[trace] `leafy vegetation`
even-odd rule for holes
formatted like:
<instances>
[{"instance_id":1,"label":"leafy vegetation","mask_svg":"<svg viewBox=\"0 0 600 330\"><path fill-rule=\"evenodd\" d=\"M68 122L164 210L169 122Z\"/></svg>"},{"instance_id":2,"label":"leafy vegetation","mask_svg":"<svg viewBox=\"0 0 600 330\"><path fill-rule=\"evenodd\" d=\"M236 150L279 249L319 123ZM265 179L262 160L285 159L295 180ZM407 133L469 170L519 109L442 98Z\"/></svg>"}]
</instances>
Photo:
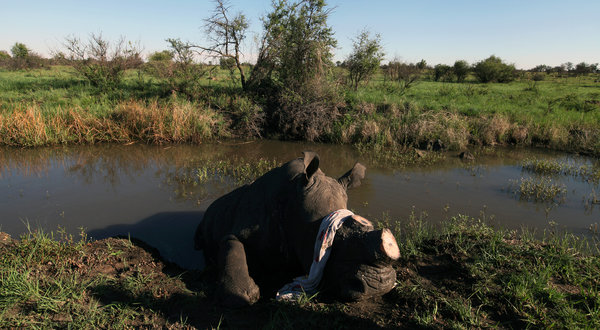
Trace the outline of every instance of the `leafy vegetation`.
<instances>
[{"instance_id":1,"label":"leafy vegetation","mask_svg":"<svg viewBox=\"0 0 600 330\"><path fill-rule=\"evenodd\" d=\"M566 187L563 185L555 183L551 179L546 177L538 178L522 178L519 180L511 181L512 190L514 194L518 195L520 199L531 200L536 202L559 203L563 201L567 192Z\"/></svg>"},{"instance_id":2,"label":"leafy vegetation","mask_svg":"<svg viewBox=\"0 0 600 330\"><path fill-rule=\"evenodd\" d=\"M374 38L370 38L370 34L366 29L357 36L353 43L353 51L344 63L344 65L348 70L349 78L351 87L357 90L360 83L364 82L368 82L379 67L384 55L381 44L381 37L376 34Z\"/></svg>"},{"instance_id":3,"label":"leafy vegetation","mask_svg":"<svg viewBox=\"0 0 600 330\"><path fill-rule=\"evenodd\" d=\"M522 162L522 167L524 170L538 174L553 175L567 175L577 177L589 182L596 183L600 182L600 169L598 166L587 164L577 166L573 164L568 163L542 159L527 159Z\"/></svg>"},{"instance_id":4,"label":"leafy vegetation","mask_svg":"<svg viewBox=\"0 0 600 330\"><path fill-rule=\"evenodd\" d=\"M482 61L475 64L473 69L474 73L480 82L484 83L493 82L505 83L514 80L515 72L515 66L504 63L501 59L493 55L488 58Z\"/></svg>"}]
</instances>

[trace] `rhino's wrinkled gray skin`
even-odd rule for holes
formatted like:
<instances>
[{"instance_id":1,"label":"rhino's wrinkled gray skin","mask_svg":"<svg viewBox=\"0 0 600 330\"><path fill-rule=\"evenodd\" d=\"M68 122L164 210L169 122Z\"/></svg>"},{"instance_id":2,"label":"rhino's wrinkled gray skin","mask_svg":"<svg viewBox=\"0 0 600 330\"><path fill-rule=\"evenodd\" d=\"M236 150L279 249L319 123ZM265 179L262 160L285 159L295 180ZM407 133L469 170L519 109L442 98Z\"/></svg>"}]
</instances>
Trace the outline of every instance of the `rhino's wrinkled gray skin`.
<instances>
[{"instance_id":1,"label":"rhino's wrinkled gray skin","mask_svg":"<svg viewBox=\"0 0 600 330\"><path fill-rule=\"evenodd\" d=\"M216 296L221 304L230 307L239 307L256 302L262 293L271 295L276 290L295 276L308 274L312 260L316 235L322 219L335 210L347 208L347 189L359 186L365 174L365 167L358 163L349 171L337 180L327 176L319 169L319 156L312 152L304 152L304 157L296 159L270 171L251 184L243 186L219 198L209 206L195 233L195 247L204 251L207 264L216 264L219 270L219 281ZM335 239L331 256L327 264L321 284L323 290L341 299L354 300L388 292L394 286L395 272L389 265L389 259L379 257L378 240L381 236L381 231L375 231L370 224L349 219L344 223Z\"/></svg>"}]
</instances>

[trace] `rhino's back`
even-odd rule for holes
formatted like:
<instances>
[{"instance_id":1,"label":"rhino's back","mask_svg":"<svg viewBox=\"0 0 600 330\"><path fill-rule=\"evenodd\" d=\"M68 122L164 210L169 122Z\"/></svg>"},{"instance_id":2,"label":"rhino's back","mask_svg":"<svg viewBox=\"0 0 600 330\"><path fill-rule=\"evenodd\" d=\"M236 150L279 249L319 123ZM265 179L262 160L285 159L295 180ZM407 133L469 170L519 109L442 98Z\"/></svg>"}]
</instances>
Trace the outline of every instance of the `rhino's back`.
<instances>
[{"instance_id":1,"label":"rhino's back","mask_svg":"<svg viewBox=\"0 0 600 330\"><path fill-rule=\"evenodd\" d=\"M291 188L293 176L290 166L296 167L294 160L270 171L251 184L240 187L214 201L207 209L202 221L199 225L195 237L195 249L204 249L207 259L215 259L219 242L224 237L231 234L236 236L244 245L248 252L260 253L265 250L280 249L281 241L280 217L283 211L281 204L286 200L286 196Z\"/></svg>"}]
</instances>

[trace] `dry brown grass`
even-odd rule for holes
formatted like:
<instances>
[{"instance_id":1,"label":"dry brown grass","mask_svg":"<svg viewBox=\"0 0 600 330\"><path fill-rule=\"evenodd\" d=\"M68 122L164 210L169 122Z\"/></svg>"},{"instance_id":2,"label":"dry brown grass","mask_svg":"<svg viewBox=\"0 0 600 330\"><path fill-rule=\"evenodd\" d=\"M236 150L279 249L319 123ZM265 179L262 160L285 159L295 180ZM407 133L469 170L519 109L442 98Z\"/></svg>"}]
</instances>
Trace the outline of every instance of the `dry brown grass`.
<instances>
[{"instance_id":1,"label":"dry brown grass","mask_svg":"<svg viewBox=\"0 0 600 330\"><path fill-rule=\"evenodd\" d=\"M509 120L503 116L499 115L491 115L493 116L482 117L479 122L480 124L479 129L480 135L479 133L480 142L484 145L494 145L506 141L507 133L511 129L511 124Z\"/></svg>"},{"instance_id":2,"label":"dry brown grass","mask_svg":"<svg viewBox=\"0 0 600 330\"><path fill-rule=\"evenodd\" d=\"M51 115L43 113L42 109L36 104L22 104L14 107L12 112L0 113L0 145L21 146L35 146L73 143L78 144L104 142L117 142L122 143L136 141L148 143L180 143L185 142L200 143L215 137L227 136L227 129L222 127L223 120L219 114L209 108L196 103L173 101L163 103L155 102L145 103L141 101L127 101L118 103L114 110L103 116L92 115L85 109L78 107L66 109L59 109Z\"/></svg>"},{"instance_id":3,"label":"dry brown grass","mask_svg":"<svg viewBox=\"0 0 600 330\"><path fill-rule=\"evenodd\" d=\"M470 136L468 124L460 115L448 112L442 112L426 111L411 120L410 124L406 125L400 130L401 135L404 135L404 139L415 141L416 145L422 147L435 141L440 140L444 147L454 150L464 149L468 145Z\"/></svg>"}]
</instances>

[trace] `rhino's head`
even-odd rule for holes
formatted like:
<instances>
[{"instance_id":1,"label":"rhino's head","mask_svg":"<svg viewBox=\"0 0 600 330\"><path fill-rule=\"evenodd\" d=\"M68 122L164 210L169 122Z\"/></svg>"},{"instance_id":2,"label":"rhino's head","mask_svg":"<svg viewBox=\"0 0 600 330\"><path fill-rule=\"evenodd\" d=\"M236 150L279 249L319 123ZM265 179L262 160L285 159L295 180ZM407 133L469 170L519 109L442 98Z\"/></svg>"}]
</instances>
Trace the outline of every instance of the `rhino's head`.
<instances>
[{"instance_id":1,"label":"rhino's head","mask_svg":"<svg viewBox=\"0 0 600 330\"><path fill-rule=\"evenodd\" d=\"M356 215L346 220L336 235L331 254L326 267L322 281L323 290L343 300L356 300L387 293L395 286L396 274L390 263L399 257L399 250L394 237L388 229L376 230L369 221ZM303 220L289 222L296 227L290 231L295 234L288 236L292 245L296 247L298 255L303 264L304 271L307 272L312 262L314 239L321 219L336 210L347 208L347 189L359 186L365 174L366 168L359 163L338 179L326 176L319 168L319 156L312 152L305 152L303 158L299 159L288 168L293 173L297 198L292 199L294 205L292 214ZM302 225L309 223L313 226Z\"/></svg>"},{"instance_id":2,"label":"rhino's head","mask_svg":"<svg viewBox=\"0 0 600 330\"><path fill-rule=\"evenodd\" d=\"M331 254L326 266L321 284L324 292L343 300L359 300L387 293L395 286L396 274L391 262L400 256L399 249L393 234L387 229L375 230L369 221L357 215L354 215L344 221L343 225L338 229L332 247Z\"/></svg>"}]
</instances>

